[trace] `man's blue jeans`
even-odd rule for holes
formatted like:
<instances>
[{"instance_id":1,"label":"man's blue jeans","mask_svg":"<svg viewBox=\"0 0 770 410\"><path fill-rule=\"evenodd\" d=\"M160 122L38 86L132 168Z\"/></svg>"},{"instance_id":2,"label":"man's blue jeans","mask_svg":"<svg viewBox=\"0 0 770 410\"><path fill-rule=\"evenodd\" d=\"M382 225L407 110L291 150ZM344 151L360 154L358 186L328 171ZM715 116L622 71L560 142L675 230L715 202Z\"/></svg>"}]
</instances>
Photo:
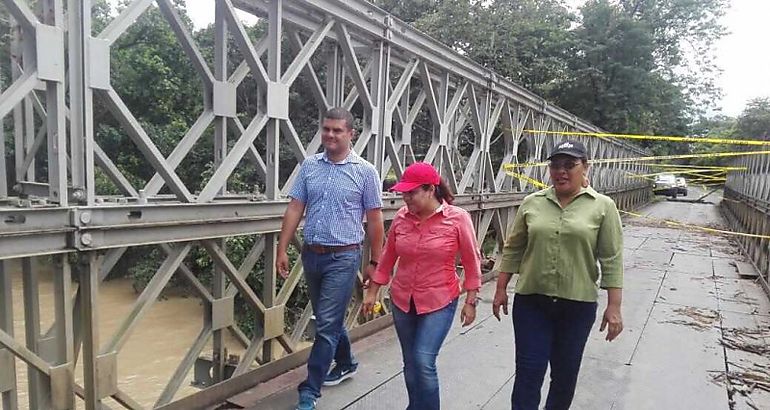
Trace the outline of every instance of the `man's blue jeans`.
<instances>
[{"instance_id":1,"label":"man's blue jeans","mask_svg":"<svg viewBox=\"0 0 770 410\"><path fill-rule=\"evenodd\" d=\"M409 400L408 410L438 410L440 406L440 398L439 383L436 366L436 360L440 349L450 329L458 302L455 298L450 304L440 310L425 314L417 314L413 302L409 312L403 312L397 307L393 306L393 315L394 323L401 346L404 364L404 374Z\"/></svg>"},{"instance_id":2,"label":"man's blue jeans","mask_svg":"<svg viewBox=\"0 0 770 410\"><path fill-rule=\"evenodd\" d=\"M305 278L308 285L311 303L315 317L316 333L314 343L307 363L308 377L298 388L300 395L307 395L317 398L321 396L320 390L333 359L341 366L355 364L352 354L350 340L344 326L346 311L352 295L357 272L360 268L361 258L360 248L341 252L318 254L308 250L301 252Z\"/></svg>"},{"instance_id":3,"label":"man's blue jeans","mask_svg":"<svg viewBox=\"0 0 770 410\"><path fill-rule=\"evenodd\" d=\"M549 362L551 369L551 380L545 410L566 410L571 406L585 345L596 316L597 303L575 301L541 295L525 295L515 294L512 311L515 340L515 351L516 371L511 401L513 410L537 410L541 399L540 392Z\"/></svg>"}]
</instances>

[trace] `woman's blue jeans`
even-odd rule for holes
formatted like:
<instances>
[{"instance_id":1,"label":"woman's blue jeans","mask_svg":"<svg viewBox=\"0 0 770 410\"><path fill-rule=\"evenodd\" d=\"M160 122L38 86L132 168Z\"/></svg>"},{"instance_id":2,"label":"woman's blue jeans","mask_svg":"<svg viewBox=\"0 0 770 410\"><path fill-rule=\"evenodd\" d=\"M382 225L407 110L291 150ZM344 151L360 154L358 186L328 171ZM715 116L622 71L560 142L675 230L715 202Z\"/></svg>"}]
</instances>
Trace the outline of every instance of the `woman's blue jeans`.
<instances>
[{"instance_id":1,"label":"woman's blue jeans","mask_svg":"<svg viewBox=\"0 0 770 410\"><path fill-rule=\"evenodd\" d=\"M436 364L436 360L440 349L451 327L458 301L454 299L450 304L439 310L425 314L417 314L413 301L409 312L404 312L394 305L393 312L394 323L402 350L404 366L404 374L409 400L408 410L440 410L440 392Z\"/></svg>"},{"instance_id":2,"label":"woman's blue jeans","mask_svg":"<svg viewBox=\"0 0 770 410\"><path fill-rule=\"evenodd\" d=\"M355 363L351 350L351 344L343 323L352 294L356 277L361 261L361 253L360 248L341 252L318 254L311 251L303 251L302 258L305 278L307 283L315 319L316 335L307 364L308 376L298 389L301 396L319 397L322 384L333 360L343 366Z\"/></svg>"},{"instance_id":3,"label":"woman's blue jeans","mask_svg":"<svg viewBox=\"0 0 770 410\"><path fill-rule=\"evenodd\" d=\"M513 410L539 410L540 395L545 373L549 364L551 368L551 379L545 410L568 410L573 398L585 345L596 316L597 303L574 301L542 295L525 295L515 294L512 311L515 340L515 351L516 371L511 401Z\"/></svg>"}]
</instances>

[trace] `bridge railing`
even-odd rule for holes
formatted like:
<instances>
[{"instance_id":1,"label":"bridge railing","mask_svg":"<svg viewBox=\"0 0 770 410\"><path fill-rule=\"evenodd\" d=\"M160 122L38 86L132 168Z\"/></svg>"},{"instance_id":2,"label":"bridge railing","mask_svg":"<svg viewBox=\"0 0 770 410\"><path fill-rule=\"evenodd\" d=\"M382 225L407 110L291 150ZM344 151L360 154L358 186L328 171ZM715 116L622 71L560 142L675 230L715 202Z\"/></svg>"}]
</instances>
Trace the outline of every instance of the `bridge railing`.
<instances>
[{"instance_id":1,"label":"bridge railing","mask_svg":"<svg viewBox=\"0 0 770 410\"><path fill-rule=\"evenodd\" d=\"M334 106L345 106L362 119L354 149L378 168L384 181L399 177L406 165L417 160L433 162L457 193L457 203L474 214L478 237L490 258L499 251L520 200L535 187L506 173L503 165L544 161L554 140L546 131L602 131L481 66L362 0L206 0L215 18L210 54L203 54L200 40L170 0L133 0L96 33L91 0L39 0L34 7L22 0L2 0L10 25L5 27L11 71L0 96L0 118L5 119L4 138L14 150L0 156L0 387L4 408L18 407L68 409L81 399L90 410L105 405L129 408L201 406L303 361L313 316L302 286L302 265L296 262L285 281L274 272L275 247L288 192L302 159L322 148L315 124L320 113ZM112 62L115 45L150 13L160 16L169 26L201 85L200 116L178 135L170 152L161 152L159 138L122 98ZM138 390L127 375L128 349L140 349L148 362L153 354L129 342L171 281L182 283L199 302L200 331L185 343L189 347L171 360L178 365L155 391ZM633 208L650 200L648 183L627 176L647 172L640 163L615 162L592 166L590 176L594 187L613 196L622 208ZM104 326L105 280L157 258L145 285L112 327ZM103 127L116 125L141 166L152 171L145 177L127 174L116 153L104 149ZM593 158L632 158L645 153L631 145L611 139L575 137L584 142ZM388 325L388 316L374 320L360 316L360 280L345 324L357 335ZM198 365L211 384L232 378L186 400L186 385ZM211 171L181 178L187 156L208 155ZM40 299L42 265L52 272L51 301ZM519 172L547 183L546 168L529 165ZM249 30L240 19L243 12L260 17L262 30ZM384 193L386 215L390 218L401 204L399 197ZM158 338L177 341L174 327L153 329ZM22 296L23 330L13 328L21 317L13 300ZM259 191L239 191L246 180ZM17 278L22 278L21 295L13 292Z\"/></svg>"},{"instance_id":2,"label":"bridge railing","mask_svg":"<svg viewBox=\"0 0 770 410\"><path fill-rule=\"evenodd\" d=\"M734 231L759 235L756 237L746 236L736 237L746 255L750 257L760 273L759 280L770 297L770 231L770 155L756 155L743 157L734 162L737 166L745 167L745 170L729 173L726 181L723 200L721 204L722 210Z\"/></svg>"}]
</instances>

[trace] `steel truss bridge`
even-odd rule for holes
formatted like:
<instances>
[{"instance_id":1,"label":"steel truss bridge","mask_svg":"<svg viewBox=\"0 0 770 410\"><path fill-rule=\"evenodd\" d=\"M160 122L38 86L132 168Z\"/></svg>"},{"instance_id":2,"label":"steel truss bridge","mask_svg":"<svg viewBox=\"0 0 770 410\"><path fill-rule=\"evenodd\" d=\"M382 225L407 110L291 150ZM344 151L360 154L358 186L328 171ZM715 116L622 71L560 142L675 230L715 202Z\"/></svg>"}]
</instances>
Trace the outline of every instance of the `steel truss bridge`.
<instances>
[{"instance_id":1,"label":"steel truss bridge","mask_svg":"<svg viewBox=\"0 0 770 410\"><path fill-rule=\"evenodd\" d=\"M121 407L136 409L149 407L186 408L207 405L301 363L308 354L301 344L312 314L309 304L297 320L287 323L285 305L295 296L302 277L302 264L295 264L287 281L277 278L273 262L287 192L297 172L296 163L321 148L320 133L300 136L294 125L299 121L291 95L301 89L309 92L318 114L336 105L355 110L363 121L354 149L374 164L382 176L400 175L406 165L419 159L435 164L457 194L457 203L473 213L480 242L490 237L493 257L504 241L506 228L524 196L536 188L505 173L502 164L538 162L546 158L553 139L543 131L597 132L601 130L450 49L363 0L206 0L215 17L213 62L206 59L171 0L133 0L100 32L93 32L92 0L2 0L9 27L10 48L1 60L11 65L11 78L1 79L0 112L4 144L0 144L0 381L3 408L55 409ZM203 111L166 156L112 86L111 47L148 10L160 11L199 78ZM165 386L148 401L124 386L119 353L172 277L185 281L204 305L200 331ZM165 258L114 333L100 331L98 306L102 283L130 247L157 246ZM740 162L749 168L732 176L727 183L727 209L736 230L769 231L770 159L756 156ZM104 152L95 131L100 125L94 114L96 104L109 110L155 175L137 187L115 163L116 152ZM592 186L612 196L621 208L635 208L649 201L651 192L646 182L626 176L648 172L642 163L622 162L592 166ZM177 173L180 166L201 138L213 139L212 173L186 185ZM214 386L180 400L177 393L201 355L211 357ZM619 140L580 137L594 158L632 158L646 153ZM42 326L37 261L54 266L53 325ZM358 314L361 301L360 282L346 324L357 338L389 324L389 315L370 321ZM229 191L228 184L241 163L249 163L263 189L260 195ZM213 260L212 284L204 284L188 267L188 257L196 247ZM743 245L768 279L768 240L745 238ZM239 294L258 321L251 337L235 322L234 299ZM225 245L227 239L247 236L256 240L244 260L236 267ZM247 77L257 81L258 112L245 113L237 98ZM23 311L14 311L10 265L22 267ZM226 335L245 349L226 381ZM251 38L240 18L244 12L260 17L266 28L263 38ZM264 264L263 287L258 293L245 281L259 260ZM98 192L97 174L105 175L122 194ZM386 216L391 217L401 204L397 198L384 193ZM520 170L530 178L547 181L545 168L527 167ZM234 45L244 59L230 62L228 48ZM471 150L460 149L462 136L472 136ZM15 365L22 362L28 370L23 384ZM174 337L173 329L157 329L158 337ZM15 334L13 323L24 320L24 334ZM428 131L414 126L427 117ZM19 392L26 392L28 403L21 403Z\"/></svg>"}]
</instances>

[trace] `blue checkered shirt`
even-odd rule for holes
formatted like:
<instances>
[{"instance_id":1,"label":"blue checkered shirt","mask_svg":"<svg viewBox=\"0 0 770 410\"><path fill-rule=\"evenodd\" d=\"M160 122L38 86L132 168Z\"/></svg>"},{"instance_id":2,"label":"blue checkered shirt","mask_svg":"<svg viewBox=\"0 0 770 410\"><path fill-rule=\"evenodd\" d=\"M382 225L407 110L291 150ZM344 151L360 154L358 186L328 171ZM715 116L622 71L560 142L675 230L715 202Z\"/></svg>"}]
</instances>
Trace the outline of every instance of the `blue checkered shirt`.
<instances>
[{"instance_id":1,"label":"blue checkered shirt","mask_svg":"<svg viewBox=\"0 0 770 410\"><path fill-rule=\"evenodd\" d=\"M342 162L332 163L323 152L306 158L301 166L299 174L288 195L306 205L304 232L304 243L328 246L338 246L362 243L364 236L363 219L365 211L382 207L382 188L380 179L375 167L352 151Z\"/></svg>"}]
</instances>

